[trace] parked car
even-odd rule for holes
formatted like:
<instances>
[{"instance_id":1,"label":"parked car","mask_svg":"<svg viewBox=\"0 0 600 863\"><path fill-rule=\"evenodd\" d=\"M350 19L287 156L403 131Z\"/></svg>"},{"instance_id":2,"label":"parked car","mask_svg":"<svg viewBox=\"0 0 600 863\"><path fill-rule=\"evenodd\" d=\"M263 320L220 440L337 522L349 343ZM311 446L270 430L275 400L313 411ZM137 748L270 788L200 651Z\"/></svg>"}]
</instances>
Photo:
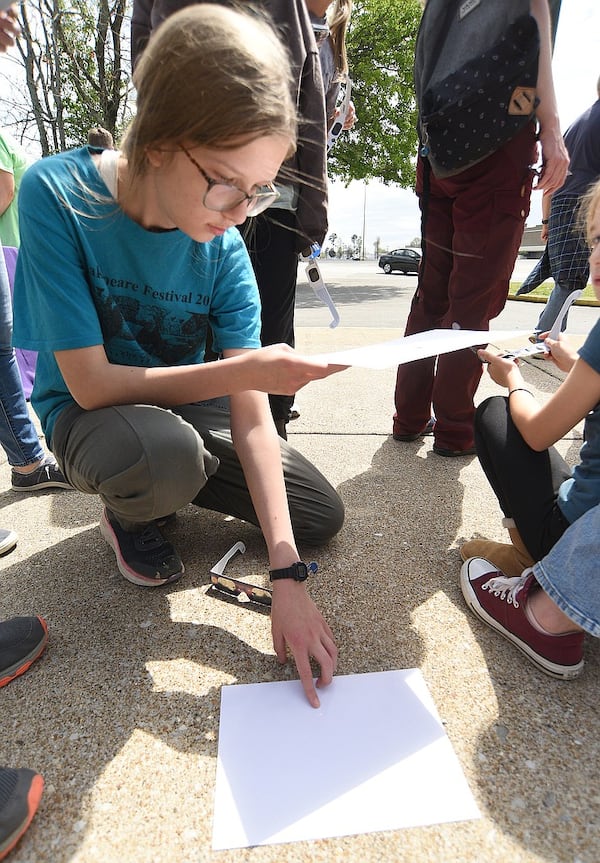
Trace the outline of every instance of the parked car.
<instances>
[{"instance_id":1,"label":"parked car","mask_svg":"<svg viewBox=\"0 0 600 863\"><path fill-rule=\"evenodd\" d=\"M382 255L379 259L378 265L387 275L395 270L399 271L405 274L412 273L418 273L422 256L415 249L409 248L401 248Z\"/></svg>"}]
</instances>

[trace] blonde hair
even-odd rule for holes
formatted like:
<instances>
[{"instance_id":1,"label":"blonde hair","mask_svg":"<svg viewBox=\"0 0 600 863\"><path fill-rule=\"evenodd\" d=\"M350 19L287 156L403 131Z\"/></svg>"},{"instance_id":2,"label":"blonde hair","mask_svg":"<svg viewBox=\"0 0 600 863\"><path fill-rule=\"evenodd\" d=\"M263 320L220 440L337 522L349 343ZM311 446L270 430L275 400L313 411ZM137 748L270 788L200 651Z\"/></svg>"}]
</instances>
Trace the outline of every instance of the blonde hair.
<instances>
[{"instance_id":1,"label":"blonde hair","mask_svg":"<svg viewBox=\"0 0 600 863\"><path fill-rule=\"evenodd\" d=\"M153 33L136 67L133 78L137 93L137 112L122 142L121 148L128 160L130 178L135 179L147 171L147 150L152 148L175 151L179 143L225 148L238 146L266 135L280 135L290 140L290 154L295 150L297 129L296 109L291 97L290 64L286 51L272 27L260 15L210 4L196 4L174 13Z\"/></svg>"},{"instance_id":2,"label":"blonde hair","mask_svg":"<svg viewBox=\"0 0 600 863\"><path fill-rule=\"evenodd\" d=\"M348 74L348 66L346 42L346 35L352 10L353 0L334 0L327 12L327 19L330 32L330 38L333 50L334 66L338 79Z\"/></svg>"},{"instance_id":3,"label":"blonde hair","mask_svg":"<svg viewBox=\"0 0 600 863\"><path fill-rule=\"evenodd\" d=\"M580 201L580 221L587 240L591 245L592 237L592 223L600 207L600 179L591 186Z\"/></svg>"}]
</instances>

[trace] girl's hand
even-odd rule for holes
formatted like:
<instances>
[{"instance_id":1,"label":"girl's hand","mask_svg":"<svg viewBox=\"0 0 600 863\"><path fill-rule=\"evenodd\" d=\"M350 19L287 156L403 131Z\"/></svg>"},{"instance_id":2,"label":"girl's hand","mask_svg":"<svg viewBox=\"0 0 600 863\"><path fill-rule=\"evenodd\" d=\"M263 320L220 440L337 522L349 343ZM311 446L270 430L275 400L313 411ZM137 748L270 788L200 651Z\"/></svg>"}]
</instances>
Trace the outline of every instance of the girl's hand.
<instances>
[{"instance_id":1,"label":"girl's hand","mask_svg":"<svg viewBox=\"0 0 600 863\"><path fill-rule=\"evenodd\" d=\"M558 340L551 339L547 337L547 333L541 335L544 341L544 344L548 352L546 359L551 360L562 372L569 372L577 360L578 356L576 351L570 343L567 337L560 333Z\"/></svg>"},{"instance_id":2,"label":"girl's hand","mask_svg":"<svg viewBox=\"0 0 600 863\"><path fill-rule=\"evenodd\" d=\"M320 360L315 360L297 353L287 345L279 344L244 353L245 360L249 365L248 389L253 389L268 393L282 395L292 395L312 381L322 379L347 368L347 366L330 365Z\"/></svg>"},{"instance_id":3,"label":"girl's hand","mask_svg":"<svg viewBox=\"0 0 600 863\"><path fill-rule=\"evenodd\" d=\"M351 100L348 107L347 114L343 126L343 130L347 131L353 128L357 120L357 117L354 104Z\"/></svg>"},{"instance_id":4,"label":"girl's hand","mask_svg":"<svg viewBox=\"0 0 600 863\"><path fill-rule=\"evenodd\" d=\"M274 582L272 602L271 625L274 648L280 663L286 663L288 647L294 658L301 682L308 700L313 707L318 708L320 704L315 688L310 660L314 659L320 669L320 675L317 681L317 688L331 684L337 661L337 650L332 633L327 623L309 595L304 584L287 579Z\"/></svg>"},{"instance_id":5,"label":"girl's hand","mask_svg":"<svg viewBox=\"0 0 600 863\"><path fill-rule=\"evenodd\" d=\"M477 353L480 360L487 364L488 373L494 382L509 389L518 386L522 383L522 377L519 368L519 362L518 358L505 358L486 349L480 349Z\"/></svg>"}]
</instances>

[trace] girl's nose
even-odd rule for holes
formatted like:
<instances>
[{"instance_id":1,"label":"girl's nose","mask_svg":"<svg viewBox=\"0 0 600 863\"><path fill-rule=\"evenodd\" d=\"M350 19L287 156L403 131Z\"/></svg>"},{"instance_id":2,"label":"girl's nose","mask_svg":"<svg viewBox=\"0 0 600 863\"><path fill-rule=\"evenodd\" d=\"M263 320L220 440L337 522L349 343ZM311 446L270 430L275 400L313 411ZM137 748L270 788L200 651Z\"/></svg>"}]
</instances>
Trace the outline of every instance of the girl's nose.
<instances>
[{"instance_id":1,"label":"girl's nose","mask_svg":"<svg viewBox=\"0 0 600 863\"><path fill-rule=\"evenodd\" d=\"M243 223L247 219L248 201L244 199L241 203L234 207L223 212L227 218L232 220L233 224L238 225Z\"/></svg>"}]
</instances>

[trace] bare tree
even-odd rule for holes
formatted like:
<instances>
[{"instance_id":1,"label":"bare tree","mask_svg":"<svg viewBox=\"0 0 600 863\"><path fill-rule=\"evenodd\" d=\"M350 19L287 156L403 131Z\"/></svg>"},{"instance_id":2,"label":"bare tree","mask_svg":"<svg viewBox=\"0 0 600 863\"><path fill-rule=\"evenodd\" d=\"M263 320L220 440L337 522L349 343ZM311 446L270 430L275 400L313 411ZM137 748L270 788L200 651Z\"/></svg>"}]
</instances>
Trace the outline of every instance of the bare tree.
<instances>
[{"instance_id":1,"label":"bare tree","mask_svg":"<svg viewBox=\"0 0 600 863\"><path fill-rule=\"evenodd\" d=\"M126 0L40 0L29 0L20 4L20 21L23 34L17 44L25 80L25 92L13 87L10 112L15 136L39 140L42 156L85 143L90 127L101 125L117 137L128 115L128 98L130 89L129 36Z\"/></svg>"}]
</instances>

